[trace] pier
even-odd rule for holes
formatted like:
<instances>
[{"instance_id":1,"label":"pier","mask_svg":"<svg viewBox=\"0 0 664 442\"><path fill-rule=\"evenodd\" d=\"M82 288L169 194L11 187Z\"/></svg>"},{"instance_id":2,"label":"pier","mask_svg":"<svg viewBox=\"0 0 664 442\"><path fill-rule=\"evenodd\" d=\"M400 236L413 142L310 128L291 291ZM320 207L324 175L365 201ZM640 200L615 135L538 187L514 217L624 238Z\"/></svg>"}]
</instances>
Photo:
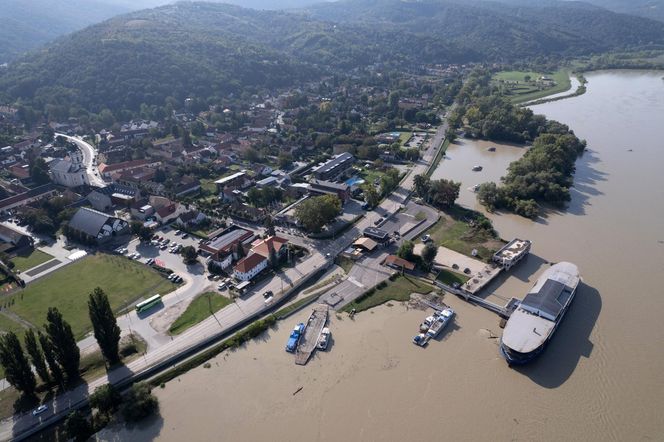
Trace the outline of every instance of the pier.
<instances>
[{"instance_id":1,"label":"pier","mask_svg":"<svg viewBox=\"0 0 664 442\"><path fill-rule=\"evenodd\" d=\"M496 313L504 318L509 318L511 314L519 304L519 300L515 298L510 298L504 306L489 301L478 295L485 287L503 271L508 271L529 253L532 245L532 241L515 238L503 247L493 255L491 263L487 264L471 258L463 257L466 261L470 260L475 261L474 265L467 264L469 269L475 267L475 271L470 277L467 282L458 287L453 287L440 282L441 281L434 281L435 285L450 293L454 294L466 300Z\"/></svg>"},{"instance_id":2,"label":"pier","mask_svg":"<svg viewBox=\"0 0 664 442\"><path fill-rule=\"evenodd\" d=\"M304 335L301 337L299 345L295 355L295 363L298 365L305 365L316 348L320 334L326 323L327 323L329 306L325 304L317 304L314 308L306 324Z\"/></svg>"}]
</instances>

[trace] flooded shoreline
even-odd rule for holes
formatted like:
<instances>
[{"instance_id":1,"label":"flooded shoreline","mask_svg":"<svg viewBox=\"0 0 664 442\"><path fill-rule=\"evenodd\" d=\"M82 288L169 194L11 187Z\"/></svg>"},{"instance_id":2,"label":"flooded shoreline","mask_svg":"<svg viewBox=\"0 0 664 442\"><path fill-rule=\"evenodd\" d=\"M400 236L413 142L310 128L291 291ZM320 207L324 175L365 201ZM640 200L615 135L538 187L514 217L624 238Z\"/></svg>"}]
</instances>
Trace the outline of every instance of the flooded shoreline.
<instances>
[{"instance_id":1,"label":"flooded shoreline","mask_svg":"<svg viewBox=\"0 0 664 442\"><path fill-rule=\"evenodd\" d=\"M549 263L567 260L578 264L584 280L570 309L546 351L533 364L511 370L498 354L498 316L449 295L444 300L458 311L454 324L424 350L409 342L426 313L395 302L357 315L355 319L331 317L332 341L329 352L316 354L306 367L295 366L292 356L283 350L290 328L309 314L309 308L286 320L255 342L211 360L209 370L201 366L155 390L161 404L161 417L134 429L110 428L98 435L101 440L423 440L432 438L462 440L626 440L662 438L664 424L658 416L664 405L662 390L664 383L664 330L660 325L664 309L661 288L664 284L664 203L664 153L660 140L661 117L664 113L664 83L659 72L610 72L588 73L589 89L585 95L533 107L534 111L563 122L588 141L588 151L578 160L572 199L566 211L554 212L536 222L507 214L489 214L503 238L519 236L533 241L532 254L487 289L499 297L521 297ZM508 163L522 154L523 147L459 140L433 175L463 182L459 204L478 209L470 187L484 181L500 179ZM483 172L472 172L472 167L482 161Z\"/></svg>"}]
</instances>

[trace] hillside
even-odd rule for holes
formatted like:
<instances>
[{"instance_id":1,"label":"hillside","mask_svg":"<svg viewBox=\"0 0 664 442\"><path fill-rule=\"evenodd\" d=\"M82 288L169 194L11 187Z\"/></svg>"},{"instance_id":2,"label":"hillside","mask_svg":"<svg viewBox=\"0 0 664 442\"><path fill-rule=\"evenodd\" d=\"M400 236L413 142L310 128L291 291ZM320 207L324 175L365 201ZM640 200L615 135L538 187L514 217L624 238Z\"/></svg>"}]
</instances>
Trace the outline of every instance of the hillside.
<instances>
[{"instance_id":1,"label":"hillside","mask_svg":"<svg viewBox=\"0 0 664 442\"><path fill-rule=\"evenodd\" d=\"M128 7L118 4L112 4L110 0L3 0L0 11L0 63L9 61L20 54L50 41L57 37L74 31L124 12L129 11Z\"/></svg>"},{"instance_id":2,"label":"hillside","mask_svg":"<svg viewBox=\"0 0 664 442\"><path fill-rule=\"evenodd\" d=\"M338 2L314 5L307 9L312 17L335 22L389 27L410 33L432 35L459 46L480 51L489 59L511 60L520 57L531 57L550 54L579 55L627 47L642 46L654 43L664 45L664 25L656 21L612 12L586 4L574 2L507 0L503 3L486 1L434 0L409 1L393 0L343 0Z\"/></svg>"},{"instance_id":3,"label":"hillside","mask_svg":"<svg viewBox=\"0 0 664 442\"><path fill-rule=\"evenodd\" d=\"M381 63L397 68L425 63L460 63L484 61L511 61L542 56L567 56L664 43L664 23L610 12L586 5L557 3L540 7L509 6L477 1L460 3L438 0L407 2L395 0L356 0L337 3L320 4L299 12L259 11L218 3L179 3L119 16L64 37L45 47L21 58L0 72L0 103L19 99L40 109L50 108L50 115L66 115L71 109L81 108L97 113L104 109L137 111L142 103L163 105L166 98L173 97L178 103L188 96L203 98L222 97L232 92L249 92L264 87L271 88L293 84L325 74Z\"/></svg>"}]
</instances>

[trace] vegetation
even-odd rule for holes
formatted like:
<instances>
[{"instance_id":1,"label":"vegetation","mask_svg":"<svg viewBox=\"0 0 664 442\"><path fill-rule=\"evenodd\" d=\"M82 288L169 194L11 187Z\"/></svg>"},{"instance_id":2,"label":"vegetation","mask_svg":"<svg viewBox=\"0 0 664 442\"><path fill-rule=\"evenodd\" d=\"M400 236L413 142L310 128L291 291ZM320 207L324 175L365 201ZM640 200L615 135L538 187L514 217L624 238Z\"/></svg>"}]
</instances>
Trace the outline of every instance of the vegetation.
<instances>
[{"instance_id":1,"label":"vegetation","mask_svg":"<svg viewBox=\"0 0 664 442\"><path fill-rule=\"evenodd\" d=\"M380 284L374 288L370 289L354 301L350 303L343 308L344 311L349 311L354 309L357 312L367 310L391 300L400 301L409 301L411 293L419 293L423 294L428 293L434 289L430 284L425 283L414 277L403 275L397 275L393 281L389 280Z\"/></svg>"},{"instance_id":2,"label":"vegetation","mask_svg":"<svg viewBox=\"0 0 664 442\"><path fill-rule=\"evenodd\" d=\"M191 327L199 323L233 302L229 299L215 292L205 292L194 299L187 308L173 323L169 329L169 333L173 335L177 335L182 333Z\"/></svg>"},{"instance_id":3,"label":"vegetation","mask_svg":"<svg viewBox=\"0 0 664 442\"><path fill-rule=\"evenodd\" d=\"M54 257L50 255L37 249L33 249L28 255L18 255L11 260L15 264L14 271L24 271L30 269L50 260Z\"/></svg>"},{"instance_id":4,"label":"vegetation","mask_svg":"<svg viewBox=\"0 0 664 442\"><path fill-rule=\"evenodd\" d=\"M25 336L25 343L27 352L30 357L30 361L36 372L44 384L50 384L51 378L43 353L37 341L37 337L32 329L27 329Z\"/></svg>"},{"instance_id":5,"label":"vegetation","mask_svg":"<svg viewBox=\"0 0 664 442\"><path fill-rule=\"evenodd\" d=\"M89 256L60 269L28 285L24 290L12 295L8 309L36 327L43 321L49 306L57 306L70 324L77 339L81 339L91 328L89 320L87 304L88 294L98 287L103 287L112 307L116 312L133 304L137 299L157 293L165 294L173 289L174 285L148 267L122 257L102 254ZM121 274L122 278L117 277Z\"/></svg>"},{"instance_id":6,"label":"vegetation","mask_svg":"<svg viewBox=\"0 0 664 442\"><path fill-rule=\"evenodd\" d=\"M540 135L522 158L510 164L507 174L504 178L501 186L491 183L483 183L478 190L478 200L490 210L505 208L525 217L534 218L539 214L539 202L551 204L557 207L562 207L570 198L569 189L573 183L573 174L575 170L575 159L585 150L585 142L581 141L564 127L564 133L548 133Z\"/></svg>"},{"instance_id":7,"label":"vegetation","mask_svg":"<svg viewBox=\"0 0 664 442\"><path fill-rule=\"evenodd\" d=\"M216 102L231 94L248 93L295 84L330 73L382 63L394 66L415 65L425 63L458 63L519 60L544 56L551 58L582 55L617 49L644 47L664 39L664 24L646 19L559 3L553 6L533 5L527 8L487 2L469 5L454 2L381 0L374 2L327 2L310 8L307 14L242 9L231 5L182 3L120 16L57 40L45 50L32 53L9 65L0 77L1 101L20 101L20 114L33 124L42 112L54 121L81 116L87 121L109 126L118 120L127 120L145 110L151 118L162 119L187 97L193 97L193 111L206 110L209 98ZM430 120L423 112L409 111L402 116L413 121Z\"/></svg>"},{"instance_id":8,"label":"vegetation","mask_svg":"<svg viewBox=\"0 0 664 442\"><path fill-rule=\"evenodd\" d=\"M438 251L438 247L432 242L425 243L425 245L421 253L421 260L423 267L427 269L431 269L433 263Z\"/></svg>"},{"instance_id":9,"label":"vegetation","mask_svg":"<svg viewBox=\"0 0 664 442\"><path fill-rule=\"evenodd\" d=\"M401 258L409 261L413 261L415 256L413 251L414 249L414 243L408 240L404 240L398 250L397 255Z\"/></svg>"},{"instance_id":10,"label":"vegetation","mask_svg":"<svg viewBox=\"0 0 664 442\"><path fill-rule=\"evenodd\" d=\"M463 285L464 283L468 281L469 277L461 274L457 273L444 269L442 269L437 275L436 279L444 284L451 286L455 284Z\"/></svg>"},{"instance_id":11,"label":"vegetation","mask_svg":"<svg viewBox=\"0 0 664 442\"><path fill-rule=\"evenodd\" d=\"M569 90L571 86L570 73L565 69L561 69L551 73L543 73L528 71L504 71L496 73L493 77L494 82L501 88L502 93L506 95L513 104L522 103L530 101ZM545 76L552 81L544 81L540 79Z\"/></svg>"},{"instance_id":12,"label":"vegetation","mask_svg":"<svg viewBox=\"0 0 664 442\"><path fill-rule=\"evenodd\" d=\"M422 174L416 176L414 180L415 188L416 193L423 199L434 206L441 208L449 208L454 204L459 195L460 187L461 183L445 179L431 181L427 175Z\"/></svg>"},{"instance_id":13,"label":"vegetation","mask_svg":"<svg viewBox=\"0 0 664 442\"><path fill-rule=\"evenodd\" d=\"M123 417L129 422L136 422L158 411L159 405L158 400L151 392L151 386L147 383L137 383L132 386L125 399L122 409Z\"/></svg>"},{"instance_id":14,"label":"vegetation","mask_svg":"<svg viewBox=\"0 0 664 442\"><path fill-rule=\"evenodd\" d=\"M80 411L77 410L70 413L65 420L64 426L67 436L77 442L83 442L89 439L93 432L92 426L84 414Z\"/></svg>"},{"instance_id":15,"label":"vegetation","mask_svg":"<svg viewBox=\"0 0 664 442\"><path fill-rule=\"evenodd\" d=\"M183 258L183 262L187 265L192 265L198 262L198 255L195 247L191 246L186 246L182 248L181 252L180 252Z\"/></svg>"},{"instance_id":16,"label":"vegetation","mask_svg":"<svg viewBox=\"0 0 664 442\"><path fill-rule=\"evenodd\" d=\"M332 222L341 211L341 203L338 197L334 195L322 195L324 196L313 197L309 198L298 205L295 210L295 216L303 228L308 231L316 233L320 232L324 226Z\"/></svg>"},{"instance_id":17,"label":"vegetation","mask_svg":"<svg viewBox=\"0 0 664 442\"><path fill-rule=\"evenodd\" d=\"M118 390L111 384L106 384L95 389L94 393L90 396L89 403L91 407L95 409L100 413L109 416L116 412L122 402L122 396Z\"/></svg>"},{"instance_id":18,"label":"vegetation","mask_svg":"<svg viewBox=\"0 0 664 442\"><path fill-rule=\"evenodd\" d=\"M120 362L119 348L120 336L121 332L107 296L101 288L97 287L89 296L88 304L90 320L92 324L95 338L97 341L104 357L110 366L114 365Z\"/></svg>"},{"instance_id":19,"label":"vegetation","mask_svg":"<svg viewBox=\"0 0 664 442\"><path fill-rule=\"evenodd\" d=\"M36 380L27 358L26 358L17 336L12 331L0 337L0 362L4 368L6 381L26 396L30 396L34 394L36 386Z\"/></svg>"},{"instance_id":20,"label":"vegetation","mask_svg":"<svg viewBox=\"0 0 664 442\"><path fill-rule=\"evenodd\" d=\"M49 307L46 317L47 321L44 327L49 340L56 360L69 383L72 383L79 379L79 372L80 352L70 325L64 320L57 308Z\"/></svg>"}]
</instances>

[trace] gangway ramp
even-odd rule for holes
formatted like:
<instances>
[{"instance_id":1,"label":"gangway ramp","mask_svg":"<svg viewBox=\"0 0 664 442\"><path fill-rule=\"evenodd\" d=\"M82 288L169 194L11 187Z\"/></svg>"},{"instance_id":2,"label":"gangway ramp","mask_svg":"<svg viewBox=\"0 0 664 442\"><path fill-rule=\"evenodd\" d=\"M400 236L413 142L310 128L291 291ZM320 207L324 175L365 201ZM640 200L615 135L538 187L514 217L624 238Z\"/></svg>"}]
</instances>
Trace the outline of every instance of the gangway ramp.
<instances>
[{"instance_id":1,"label":"gangway ramp","mask_svg":"<svg viewBox=\"0 0 664 442\"><path fill-rule=\"evenodd\" d=\"M320 334L327 322L329 306L325 304L317 304L314 308L307 322L304 334L301 339L295 355L295 363L298 365L305 365L308 361L314 351L315 351Z\"/></svg>"}]
</instances>

